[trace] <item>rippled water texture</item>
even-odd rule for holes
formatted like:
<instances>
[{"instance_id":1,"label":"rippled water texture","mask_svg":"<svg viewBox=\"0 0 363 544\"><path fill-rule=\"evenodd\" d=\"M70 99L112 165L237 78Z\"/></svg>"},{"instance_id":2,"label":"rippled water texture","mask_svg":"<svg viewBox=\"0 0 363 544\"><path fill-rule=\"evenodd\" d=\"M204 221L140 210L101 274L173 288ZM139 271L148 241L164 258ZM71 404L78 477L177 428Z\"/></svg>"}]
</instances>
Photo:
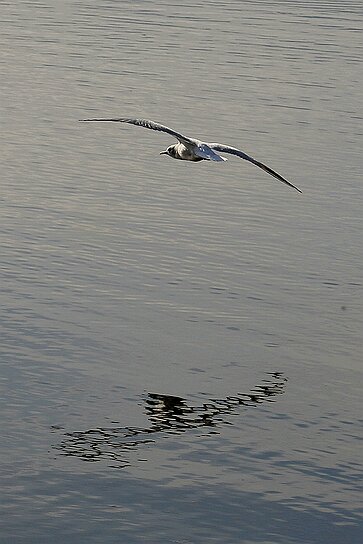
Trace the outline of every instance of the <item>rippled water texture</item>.
<instances>
[{"instance_id":1,"label":"rippled water texture","mask_svg":"<svg viewBox=\"0 0 363 544\"><path fill-rule=\"evenodd\" d=\"M22 544L62 543L235 544L360 544L363 540L362 499L362 85L362 2L279 1L173 2L167 0L70 2L2 2L0 22L1 139L0 290L1 469L0 542ZM194 137L236 146L280 172L304 191L302 196L253 166L231 155L226 163L183 163L158 154L174 141L169 136L128 125L77 122L79 118L133 116L153 119Z\"/></svg>"}]
</instances>

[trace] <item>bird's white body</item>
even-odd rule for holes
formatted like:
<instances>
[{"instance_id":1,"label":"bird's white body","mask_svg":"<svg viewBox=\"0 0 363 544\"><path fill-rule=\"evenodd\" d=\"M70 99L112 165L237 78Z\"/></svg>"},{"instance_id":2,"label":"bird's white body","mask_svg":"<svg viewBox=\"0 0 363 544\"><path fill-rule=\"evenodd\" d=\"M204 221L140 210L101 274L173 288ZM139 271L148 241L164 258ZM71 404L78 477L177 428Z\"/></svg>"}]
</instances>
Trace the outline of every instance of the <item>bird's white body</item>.
<instances>
[{"instance_id":1,"label":"bird's white body","mask_svg":"<svg viewBox=\"0 0 363 544\"><path fill-rule=\"evenodd\" d=\"M218 162L226 161L227 159L219 155L216 151L235 155L248 161L262 169L280 181L295 189L301 193L301 190L269 167L236 148L216 143L208 143L192 138L183 135L163 125L146 119L128 118L100 119L84 119L81 121L105 121L122 122L132 124L146 128L167 133L175 137L179 143L170 146L159 154L165 154L175 159L196 162L207 160Z\"/></svg>"},{"instance_id":2,"label":"bird's white body","mask_svg":"<svg viewBox=\"0 0 363 544\"><path fill-rule=\"evenodd\" d=\"M167 150L161 152L160 154L166 154L176 159L197 162L203 160L224 161L228 160L218 155L206 144L198 140L190 139L190 143L179 143L168 147Z\"/></svg>"}]
</instances>

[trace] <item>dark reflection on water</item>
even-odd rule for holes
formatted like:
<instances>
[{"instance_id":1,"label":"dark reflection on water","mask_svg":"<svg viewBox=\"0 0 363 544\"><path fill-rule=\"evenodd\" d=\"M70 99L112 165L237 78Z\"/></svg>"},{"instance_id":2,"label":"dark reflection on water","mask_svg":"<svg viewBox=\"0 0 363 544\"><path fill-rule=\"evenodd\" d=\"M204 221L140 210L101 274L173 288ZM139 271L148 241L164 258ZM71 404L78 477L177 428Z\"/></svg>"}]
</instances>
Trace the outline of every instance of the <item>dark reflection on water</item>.
<instances>
[{"instance_id":1,"label":"dark reflection on water","mask_svg":"<svg viewBox=\"0 0 363 544\"><path fill-rule=\"evenodd\" d=\"M210 399L199 406L192 406L182 397L164 394L148 393L145 399L145 410L151 425L144 428L122 427L97 428L66 433L64 439L54 447L61 455L76 457L89 462L104 460L112 460L112 466L122 467L130 465L130 461L125 457L126 453L147 444L154 443L166 434L180 434L192 429L205 428L206 432L210 434L217 433L216 427L228 423L226 416L239 407L244 406L252 407L262 403L275 400L274 397L284 393L287 378L280 372L272 372L269 376L247 393L240 393L220 399Z\"/></svg>"}]
</instances>

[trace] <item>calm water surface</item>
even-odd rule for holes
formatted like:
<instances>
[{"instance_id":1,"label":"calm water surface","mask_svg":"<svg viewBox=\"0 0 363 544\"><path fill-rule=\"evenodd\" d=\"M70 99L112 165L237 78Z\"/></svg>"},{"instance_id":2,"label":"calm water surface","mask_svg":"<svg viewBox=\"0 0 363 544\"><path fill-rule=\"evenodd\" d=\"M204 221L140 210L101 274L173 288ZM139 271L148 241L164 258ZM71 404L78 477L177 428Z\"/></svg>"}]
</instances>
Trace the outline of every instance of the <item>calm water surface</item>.
<instances>
[{"instance_id":1,"label":"calm water surface","mask_svg":"<svg viewBox=\"0 0 363 544\"><path fill-rule=\"evenodd\" d=\"M2 2L0 23L1 133L0 287L1 291L1 468L0 543L163 543L357 544L363 541L362 492L362 173L362 15L360 2L277 1L175 2L115 1L70 2ZM77 123L83 117L124 115L151 118L205 140L225 142L241 148L274 168L304 190L302 196L236 157L223 164L185 164L158 154L174 141L167 136L130 126Z\"/></svg>"}]
</instances>

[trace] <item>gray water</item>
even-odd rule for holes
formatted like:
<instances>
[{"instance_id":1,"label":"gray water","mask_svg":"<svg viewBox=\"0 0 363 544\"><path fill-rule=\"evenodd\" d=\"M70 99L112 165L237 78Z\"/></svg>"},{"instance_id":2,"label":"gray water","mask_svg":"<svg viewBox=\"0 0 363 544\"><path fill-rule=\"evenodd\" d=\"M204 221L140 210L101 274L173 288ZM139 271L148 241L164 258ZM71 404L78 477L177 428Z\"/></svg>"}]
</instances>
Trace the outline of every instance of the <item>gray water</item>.
<instances>
[{"instance_id":1,"label":"gray water","mask_svg":"<svg viewBox=\"0 0 363 544\"><path fill-rule=\"evenodd\" d=\"M363 541L362 502L362 157L362 14L360 1L215 1L175 3L168 0L69 2L2 2L0 22L1 155L0 274L1 304L1 471L0 542L5 543L163 543L357 544ZM278 171L302 189L302 196L248 163L230 155L227 163L183 163L158 154L174 139L131 125L78 123L78 118L133 116L154 119L192 136L237 146Z\"/></svg>"}]
</instances>

